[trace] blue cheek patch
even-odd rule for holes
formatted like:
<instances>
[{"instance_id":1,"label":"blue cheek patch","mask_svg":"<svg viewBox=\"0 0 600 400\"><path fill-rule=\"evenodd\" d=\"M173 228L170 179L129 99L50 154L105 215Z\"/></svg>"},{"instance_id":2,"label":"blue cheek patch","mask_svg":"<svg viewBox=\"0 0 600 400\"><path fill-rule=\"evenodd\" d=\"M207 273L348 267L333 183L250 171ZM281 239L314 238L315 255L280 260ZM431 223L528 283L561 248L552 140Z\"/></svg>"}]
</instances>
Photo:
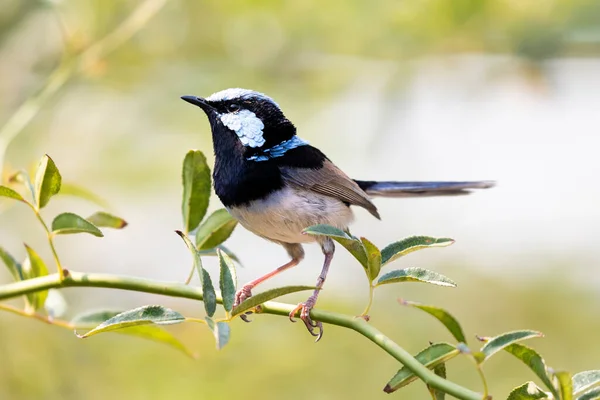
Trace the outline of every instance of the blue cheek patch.
<instances>
[{"instance_id":1,"label":"blue cheek patch","mask_svg":"<svg viewBox=\"0 0 600 400\"><path fill-rule=\"evenodd\" d=\"M292 138L268 149L263 150L261 154L254 155L248 158L248 160L260 162L261 161L266 161L272 158L280 157L284 155L287 151L301 146L308 145L308 142L295 135Z\"/></svg>"},{"instance_id":2,"label":"blue cheek patch","mask_svg":"<svg viewBox=\"0 0 600 400\"><path fill-rule=\"evenodd\" d=\"M220 117L221 121L226 127L235 132L244 146L255 148L261 147L265 142L263 135L264 123L253 112L246 110L239 110L241 111L221 115Z\"/></svg>"}]
</instances>

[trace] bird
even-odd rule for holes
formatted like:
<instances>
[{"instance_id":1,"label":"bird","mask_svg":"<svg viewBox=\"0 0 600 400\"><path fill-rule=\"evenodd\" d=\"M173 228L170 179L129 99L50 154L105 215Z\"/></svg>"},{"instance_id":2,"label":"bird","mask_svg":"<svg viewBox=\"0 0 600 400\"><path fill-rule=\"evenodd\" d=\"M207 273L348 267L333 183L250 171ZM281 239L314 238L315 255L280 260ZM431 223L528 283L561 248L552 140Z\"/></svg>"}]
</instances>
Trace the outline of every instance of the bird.
<instances>
[{"instance_id":1,"label":"bird","mask_svg":"<svg viewBox=\"0 0 600 400\"><path fill-rule=\"evenodd\" d=\"M252 290L260 283L300 263L305 255L303 244L316 242L323 252L324 261L312 295L305 301L298 304L288 316L293 323L298 312L310 334L319 340L323 333L322 323L311 319L310 315L325 281L334 254L335 244L330 237L303 234L305 228L323 223L346 231L353 220L352 206L362 207L379 220L379 213L371 197L418 197L468 194L473 189L484 189L494 186L494 181L420 182L373 181L351 179L322 152L298 136L294 125L284 114L278 103L265 94L250 89L230 88L215 93L205 98L189 95L180 98L202 109L210 122L215 159L213 181L216 194L227 210L244 228L261 237L284 247L291 260L263 276L246 283L235 293L235 306L252 296Z\"/></svg>"}]
</instances>

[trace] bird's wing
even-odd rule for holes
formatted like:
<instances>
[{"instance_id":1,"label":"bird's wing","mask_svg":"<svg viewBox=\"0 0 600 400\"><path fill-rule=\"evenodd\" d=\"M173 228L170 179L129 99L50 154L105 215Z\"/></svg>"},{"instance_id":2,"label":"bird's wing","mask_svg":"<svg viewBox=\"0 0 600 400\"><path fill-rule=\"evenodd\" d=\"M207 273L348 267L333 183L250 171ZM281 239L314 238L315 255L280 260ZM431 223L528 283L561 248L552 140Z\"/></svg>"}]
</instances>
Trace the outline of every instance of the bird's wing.
<instances>
[{"instance_id":1,"label":"bird's wing","mask_svg":"<svg viewBox=\"0 0 600 400\"><path fill-rule=\"evenodd\" d=\"M364 208L377 218L380 218L376 207L370 200L368 196L359 186L356 182L351 179L342 171L338 168L329 160L324 160L322 168L303 168L284 166L280 167L282 175L286 181L301 188L332 197L336 198L346 203L359 206Z\"/></svg>"},{"instance_id":2,"label":"bird's wing","mask_svg":"<svg viewBox=\"0 0 600 400\"><path fill-rule=\"evenodd\" d=\"M484 189L494 187L496 182L490 181L465 181L453 182L449 181L427 182L410 182L384 181L380 182L374 181L361 181L357 180L356 182L369 196L394 197L419 197L469 194L472 189Z\"/></svg>"}]
</instances>

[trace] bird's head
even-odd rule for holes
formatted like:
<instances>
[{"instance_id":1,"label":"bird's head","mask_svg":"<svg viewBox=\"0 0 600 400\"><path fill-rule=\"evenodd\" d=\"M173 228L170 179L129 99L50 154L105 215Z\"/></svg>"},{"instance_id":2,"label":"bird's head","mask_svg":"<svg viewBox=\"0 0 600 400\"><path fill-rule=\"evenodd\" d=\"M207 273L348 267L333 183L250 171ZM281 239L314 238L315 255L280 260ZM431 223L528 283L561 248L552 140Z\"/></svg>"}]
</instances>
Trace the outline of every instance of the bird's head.
<instances>
[{"instance_id":1,"label":"bird's head","mask_svg":"<svg viewBox=\"0 0 600 400\"><path fill-rule=\"evenodd\" d=\"M228 142L220 140L222 135L235 136L242 146L243 154L248 160L262 161L281 156L288 150L308 143L295 136L296 131L295 127L285 116L276 102L271 98L261 93L245 89L235 88L221 91L204 98L193 96L182 96L182 99L201 108L206 114L210 122L216 151L219 143Z\"/></svg>"}]
</instances>

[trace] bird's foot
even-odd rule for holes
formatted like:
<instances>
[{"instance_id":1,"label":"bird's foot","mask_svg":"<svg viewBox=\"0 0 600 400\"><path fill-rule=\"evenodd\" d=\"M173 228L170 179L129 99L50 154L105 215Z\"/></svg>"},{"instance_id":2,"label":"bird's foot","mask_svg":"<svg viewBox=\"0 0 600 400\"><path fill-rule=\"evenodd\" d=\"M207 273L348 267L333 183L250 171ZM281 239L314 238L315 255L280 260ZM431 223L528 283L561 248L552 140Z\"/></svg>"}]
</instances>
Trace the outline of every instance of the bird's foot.
<instances>
[{"instance_id":1,"label":"bird's foot","mask_svg":"<svg viewBox=\"0 0 600 400\"><path fill-rule=\"evenodd\" d=\"M290 322L296 322L294 318L296 314L300 311L300 318L304 323L307 329L311 335L316 337L315 342L318 342L321 338L323 334L323 327L322 322L318 321L313 321L310 317L310 312L315 305L317 297L314 295L309 297L306 302L300 303L290 312L289 316ZM315 333L315 329L319 331Z\"/></svg>"},{"instance_id":2,"label":"bird's foot","mask_svg":"<svg viewBox=\"0 0 600 400\"><path fill-rule=\"evenodd\" d=\"M253 285L244 285L241 289L236 292L235 297L233 308L234 306L234 308L241 304L244 301L252 296L251 289L252 291ZM252 322L248 319L247 315L251 314L251 312L246 312L240 316L241 319L246 322Z\"/></svg>"}]
</instances>

